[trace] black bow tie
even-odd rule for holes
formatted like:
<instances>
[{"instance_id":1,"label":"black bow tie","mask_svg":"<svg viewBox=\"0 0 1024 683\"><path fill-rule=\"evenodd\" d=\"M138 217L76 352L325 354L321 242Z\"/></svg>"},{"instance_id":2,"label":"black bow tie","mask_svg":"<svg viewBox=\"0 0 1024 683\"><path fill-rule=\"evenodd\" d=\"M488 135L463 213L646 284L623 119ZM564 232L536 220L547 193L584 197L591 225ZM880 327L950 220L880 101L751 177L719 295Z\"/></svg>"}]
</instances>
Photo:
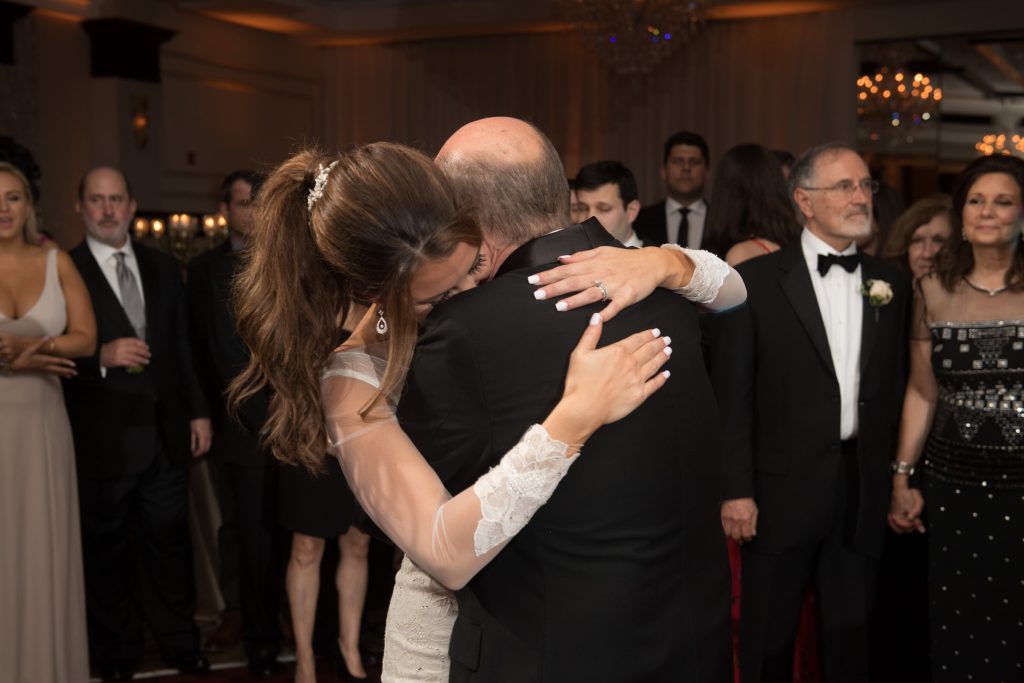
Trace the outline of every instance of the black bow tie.
<instances>
[{"instance_id":1,"label":"black bow tie","mask_svg":"<svg viewBox=\"0 0 1024 683\"><path fill-rule=\"evenodd\" d=\"M847 255L825 254L819 254L818 259L817 270L823 278L826 275L832 265L839 265L848 272L852 273L861 263L861 253L854 253Z\"/></svg>"}]
</instances>

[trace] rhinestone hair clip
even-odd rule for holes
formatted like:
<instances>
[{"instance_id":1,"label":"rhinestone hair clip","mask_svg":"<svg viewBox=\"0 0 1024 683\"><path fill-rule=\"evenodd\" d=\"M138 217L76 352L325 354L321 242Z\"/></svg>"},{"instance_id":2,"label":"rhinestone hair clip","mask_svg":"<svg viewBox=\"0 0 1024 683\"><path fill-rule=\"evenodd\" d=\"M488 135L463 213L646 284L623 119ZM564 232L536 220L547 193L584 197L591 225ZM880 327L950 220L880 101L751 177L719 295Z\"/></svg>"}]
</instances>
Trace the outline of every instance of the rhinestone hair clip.
<instances>
[{"instance_id":1,"label":"rhinestone hair clip","mask_svg":"<svg viewBox=\"0 0 1024 683\"><path fill-rule=\"evenodd\" d=\"M325 168L321 163L318 167L318 172L316 176L314 186L309 192L307 199L307 210L311 211L316 201L321 198L331 170L337 165L338 161L334 160L330 165Z\"/></svg>"}]
</instances>

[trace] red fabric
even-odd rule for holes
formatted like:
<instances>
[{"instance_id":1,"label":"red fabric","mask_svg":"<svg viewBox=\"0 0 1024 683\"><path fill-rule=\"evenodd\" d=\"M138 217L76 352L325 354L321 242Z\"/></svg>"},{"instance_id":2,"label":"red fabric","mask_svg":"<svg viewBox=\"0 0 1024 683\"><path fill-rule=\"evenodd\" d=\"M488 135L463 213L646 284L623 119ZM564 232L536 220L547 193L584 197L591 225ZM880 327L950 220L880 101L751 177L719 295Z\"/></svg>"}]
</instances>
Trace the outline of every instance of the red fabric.
<instances>
[{"instance_id":1,"label":"red fabric","mask_svg":"<svg viewBox=\"0 0 1024 683\"><path fill-rule=\"evenodd\" d=\"M793 683L820 683L821 679L816 633L816 607L813 591L808 587L804 600L794 650ZM727 544L731 575L731 607L732 637L734 660L734 683L740 683L740 674L738 652L741 597L741 557L740 544L729 538Z\"/></svg>"}]
</instances>

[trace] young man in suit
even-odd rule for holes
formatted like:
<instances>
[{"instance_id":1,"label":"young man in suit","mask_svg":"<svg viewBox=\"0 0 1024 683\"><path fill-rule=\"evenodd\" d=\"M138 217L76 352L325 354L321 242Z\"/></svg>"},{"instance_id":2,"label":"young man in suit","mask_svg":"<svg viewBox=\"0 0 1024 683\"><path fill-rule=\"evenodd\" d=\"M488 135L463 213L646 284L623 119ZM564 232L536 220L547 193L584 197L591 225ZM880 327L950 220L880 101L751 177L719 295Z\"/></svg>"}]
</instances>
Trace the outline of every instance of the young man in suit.
<instances>
[{"instance_id":1,"label":"young man in suit","mask_svg":"<svg viewBox=\"0 0 1024 683\"><path fill-rule=\"evenodd\" d=\"M143 627L136 602L143 602L146 621L168 663L186 674L206 673L210 664L200 655L198 630L194 621L196 599L188 521L188 455L201 456L210 446L211 430L206 403L193 369L184 292L177 263L169 256L132 242L127 235L137 206L126 179L116 168L98 167L83 175L76 207L86 226L87 238L70 253L89 290L97 322L97 350L93 357L76 359L77 376L65 381L65 395L75 443L79 483L90 649L93 665L105 680L130 680L143 650Z\"/></svg>"},{"instance_id":2,"label":"young man in suit","mask_svg":"<svg viewBox=\"0 0 1024 683\"><path fill-rule=\"evenodd\" d=\"M594 216L611 235L626 247L641 247L645 244L634 231L633 224L640 210L636 181L632 172L621 162L609 160L587 164L580 169L574 182L576 197L575 202L585 217Z\"/></svg>"},{"instance_id":3,"label":"young man in suit","mask_svg":"<svg viewBox=\"0 0 1024 683\"><path fill-rule=\"evenodd\" d=\"M660 175L665 184L667 196L665 200L644 207L637 217L634 226L641 239L648 244L676 243L682 246L697 249L701 248L705 220L708 208L704 196L705 186L710 166L709 148L703 137L693 132L681 131L668 138L664 144L663 159Z\"/></svg>"},{"instance_id":4,"label":"young man in suit","mask_svg":"<svg viewBox=\"0 0 1024 683\"><path fill-rule=\"evenodd\" d=\"M251 226L251 202L260 177L253 171L240 170L230 174L222 181L220 212L227 218L229 237L222 244L194 258L189 265L187 283L196 360L216 425L210 460L223 521L218 537L222 582L237 591L237 603L226 608L219 628L206 644L210 651L228 649L242 636L251 674L266 678L275 675L278 669L276 659L281 639L277 619L282 589L280 566L280 541L275 517L276 471L270 454L260 446L257 437L227 411L225 393L231 381L244 369L250 354L236 332L231 288ZM233 572L235 581L225 581L225 574Z\"/></svg>"},{"instance_id":5,"label":"young man in suit","mask_svg":"<svg viewBox=\"0 0 1024 683\"><path fill-rule=\"evenodd\" d=\"M905 381L908 319L911 303L910 283L894 269L857 251L856 238L870 231L872 195L877 186L860 156L848 146L834 143L811 149L794 165L789 181L793 200L807 221L801 239L777 252L745 262L738 268L748 288L747 305L712 321L712 373L723 425L724 499L721 508L722 525L729 536L742 544L740 666L743 683L792 680L794 641L805 587L813 584L817 595L825 681L868 681L867 622L874 596L874 580L886 526L891 460Z\"/></svg>"},{"instance_id":6,"label":"young man in suit","mask_svg":"<svg viewBox=\"0 0 1024 683\"><path fill-rule=\"evenodd\" d=\"M669 367L686 381L668 384L631 415L594 433L579 460L546 504L496 558L457 594L460 609L450 644L452 682L679 680L724 683L732 675L728 627L729 577L723 536L718 526L718 454L717 413L700 352L697 310L679 296L660 289L606 323L605 342L656 326L671 337L674 351ZM398 412L402 426L451 490L463 490L491 466L559 399L568 355L597 305L559 313L552 301L537 301L527 276L555 265L557 256L616 242L595 220L569 226L566 178L556 150L540 131L517 119L495 118L468 123L448 140L437 158L461 200L468 203L483 227L491 281L438 306L427 319Z\"/></svg>"}]
</instances>

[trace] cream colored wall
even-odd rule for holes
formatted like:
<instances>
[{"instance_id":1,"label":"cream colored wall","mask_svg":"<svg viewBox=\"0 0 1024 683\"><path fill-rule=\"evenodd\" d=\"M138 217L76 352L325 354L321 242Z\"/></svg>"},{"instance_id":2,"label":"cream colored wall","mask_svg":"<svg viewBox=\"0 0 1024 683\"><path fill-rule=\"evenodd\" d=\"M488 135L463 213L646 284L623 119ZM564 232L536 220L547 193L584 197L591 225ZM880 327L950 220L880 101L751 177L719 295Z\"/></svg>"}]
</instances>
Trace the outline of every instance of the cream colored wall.
<instances>
[{"instance_id":1,"label":"cream colored wall","mask_svg":"<svg viewBox=\"0 0 1024 683\"><path fill-rule=\"evenodd\" d=\"M43 172L43 196L40 208L45 226L65 248L76 244L85 232L73 209L78 181L84 170L103 163L124 168L133 185L141 210L203 212L216 211L218 183L225 174L238 167L260 167L280 161L297 143L321 137L320 50L282 36L229 25L193 14L179 12L167 2L131 2L117 8L119 16L179 31L161 50L162 84L153 84L118 78L89 77L89 41L75 17L60 17L36 11L15 24L17 64L0 72L17 99L0 117L0 134L10 134L32 150ZM147 145L141 149L135 142L131 126L132 100L140 95L148 98L150 127Z\"/></svg>"},{"instance_id":2,"label":"cream colored wall","mask_svg":"<svg viewBox=\"0 0 1024 683\"><path fill-rule=\"evenodd\" d=\"M90 13L124 17L178 31L161 49L163 83L156 85L121 79L89 77L89 41L75 18L35 12L15 24L17 66L0 68L0 133L12 134L35 152L44 174L42 210L46 227L67 247L77 242L83 232L73 208L78 178L85 169L102 162L122 166L130 174L143 210L204 212L214 209L219 178L236 167L259 167L276 163L297 145L317 140L330 149L386 137L433 152L456 127L476 117L502 113L529 118L551 135L571 175L582 164L602 158L620 158L636 172L644 200L660 196L660 144L669 133L686 127L706 135L714 158L735 143L754 141L795 151L825 139L852 139L856 41L1024 27L1024 4L985 0L862 6L832 13L717 22L653 79L624 79L610 75L572 33L518 34L321 49L287 37L222 23L159 0L111 0L90 4ZM136 147L130 127L132 98L148 96L151 128L147 147Z\"/></svg>"},{"instance_id":3,"label":"cream colored wall","mask_svg":"<svg viewBox=\"0 0 1024 683\"><path fill-rule=\"evenodd\" d=\"M545 130L561 153L569 176L582 164L604 158L621 159L635 172L644 201L660 198L663 186L658 176L663 139L680 128L701 132L708 139L713 159L735 144L752 141L797 152L825 140L855 141L856 42L1024 28L1024 3L995 0L962 0L950 2L864 3L830 13L714 22L654 78L623 79L609 74L573 34L559 33L479 37L326 49L324 58L326 139L340 146L387 136L434 152L449 133L460 124L477 117L501 113L529 118Z\"/></svg>"},{"instance_id":4,"label":"cream colored wall","mask_svg":"<svg viewBox=\"0 0 1024 683\"><path fill-rule=\"evenodd\" d=\"M751 141L799 149L823 140L852 137L853 120L835 89L853 83L855 70L852 35L848 22L835 15L802 15L754 21L716 22L653 77L626 78L612 75L572 33L529 34L327 49L325 56L325 104L328 115L327 140L342 146L385 136L436 152L443 140L461 124L482 116L502 114L527 118L547 133L561 153L568 175L574 175L580 165L602 159L618 159L631 168L637 177L642 199L650 200L662 194L662 184L658 177L663 139L680 128L701 132L708 140L714 158L732 144Z\"/></svg>"}]
</instances>

